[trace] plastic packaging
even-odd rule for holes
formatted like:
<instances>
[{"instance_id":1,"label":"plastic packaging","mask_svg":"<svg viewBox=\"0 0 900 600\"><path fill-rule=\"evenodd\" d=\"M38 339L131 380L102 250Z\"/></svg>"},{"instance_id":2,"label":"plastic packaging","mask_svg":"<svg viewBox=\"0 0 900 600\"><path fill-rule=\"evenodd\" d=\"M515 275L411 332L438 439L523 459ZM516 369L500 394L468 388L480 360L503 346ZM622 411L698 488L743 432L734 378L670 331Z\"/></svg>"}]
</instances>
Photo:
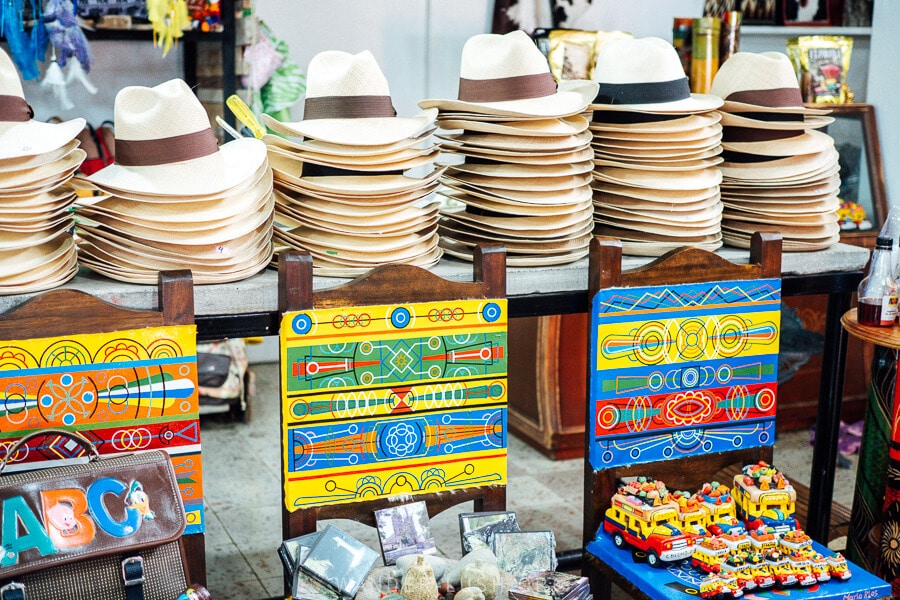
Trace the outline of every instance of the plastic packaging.
<instances>
[{"instance_id":1,"label":"plastic packaging","mask_svg":"<svg viewBox=\"0 0 900 600\"><path fill-rule=\"evenodd\" d=\"M788 40L786 45L787 53L793 64L803 96L804 102L820 104L840 104L853 102L854 94L845 81L848 73L853 44L853 38L845 36L823 35L815 36L802 36Z\"/></svg>"},{"instance_id":2,"label":"plastic packaging","mask_svg":"<svg viewBox=\"0 0 900 600\"><path fill-rule=\"evenodd\" d=\"M860 325L892 327L897 317L898 307L898 287L895 279L891 254L894 239L887 237L878 237L867 274L859 284L858 293L857 318Z\"/></svg>"}]
</instances>

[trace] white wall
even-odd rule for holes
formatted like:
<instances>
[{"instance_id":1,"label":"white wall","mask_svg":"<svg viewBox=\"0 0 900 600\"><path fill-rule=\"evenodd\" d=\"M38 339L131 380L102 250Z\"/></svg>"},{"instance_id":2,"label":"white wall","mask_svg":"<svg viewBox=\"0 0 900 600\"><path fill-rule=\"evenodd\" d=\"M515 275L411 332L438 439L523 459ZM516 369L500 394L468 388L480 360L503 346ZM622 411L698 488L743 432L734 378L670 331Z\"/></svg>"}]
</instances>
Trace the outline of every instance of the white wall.
<instances>
[{"instance_id":1,"label":"white wall","mask_svg":"<svg viewBox=\"0 0 900 600\"><path fill-rule=\"evenodd\" d=\"M897 77L898 65L900 61L900 3L895 0L877 0L874 5L870 65L870 75L866 94L867 102L874 105L877 119L888 200L891 206L900 205L900 109L900 82Z\"/></svg>"}]
</instances>

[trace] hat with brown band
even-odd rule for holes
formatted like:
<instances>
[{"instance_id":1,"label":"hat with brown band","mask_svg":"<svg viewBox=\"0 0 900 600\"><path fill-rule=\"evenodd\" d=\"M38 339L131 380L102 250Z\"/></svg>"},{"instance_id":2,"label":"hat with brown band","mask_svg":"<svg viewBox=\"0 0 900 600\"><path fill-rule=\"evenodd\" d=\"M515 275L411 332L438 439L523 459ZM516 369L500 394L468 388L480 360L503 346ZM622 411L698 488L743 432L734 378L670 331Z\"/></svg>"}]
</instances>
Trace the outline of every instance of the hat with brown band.
<instances>
[{"instance_id":1,"label":"hat with brown band","mask_svg":"<svg viewBox=\"0 0 900 600\"><path fill-rule=\"evenodd\" d=\"M794 69L789 59L785 54L777 52L752 53L748 52L739 52L734 54L721 65L714 78L710 92L724 100L722 111L736 113L773 113L811 115L827 115L831 110L808 108L804 106L802 96Z\"/></svg>"},{"instance_id":2,"label":"hat with brown band","mask_svg":"<svg viewBox=\"0 0 900 600\"><path fill-rule=\"evenodd\" d=\"M154 87L132 86L124 88L117 94L114 105L116 162L90 175L87 179L99 187L114 190L122 190L163 196L212 194L234 188L253 176L266 159L266 145L256 138L243 138L226 143L220 149L205 109L187 84L182 79L174 79Z\"/></svg>"},{"instance_id":3,"label":"hat with brown band","mask_svg":"<svg viewBox=\"0 0 900 600\"><path fill-rule=\"evenodd\" d=\"M412 117L398 117L391 99L388 82L370 51L364 51L354 55L340 51L324 51L313 57L307 70L303 120L299 122L282 122L266 114L262 115L263 122L275 132L284 135L316 139L327 143L361 146L385 145L416 136L421 130L433 126L438 110L425 110Z\"/></svg>"},{"instance_id":4,"label":"hat with brown band","mask_svg":"<svg viewBox=\"0 0 900 600\"><path fill-rule=\"evenodd\" d=\"M597 95L590 105L594 110L676 113L690 113L714 110L722 104L721 98L708 94L692 94L677 52L669 42L657 37L624 38L607 41L599 50L593 75L599 86Z\"/></svg>"},{"instance_id":5,"label":"hat with brown band","mask_svg":"<svg viewBox=\"0 0 900 600\"><path fill-rule=\"evenodd\" d=\"M34 156L55 151L75 139L85 126L85 119L78 118L60 123L47 123L33 120L34 113L32 108L25 99L20 76L13 62L7 53L0 49L0 160Z\"/></svg>"},{"instance_id":6,"label":"hat with brown band","mask_svg":"<svg viewBox=\"0 0 900 600\"><path fill-rule=\"evenodd\" d=\"M457 99L430 99L419 101L421 108L437 108L441 110L524 117L563 117L583 112L596 94L597 83L580 80L556 82L551 73L548 62L529 36L524 31L519 30L504 34L479 34L468 39L462 50L459 85Z\"/></svg>"}]
</instances>

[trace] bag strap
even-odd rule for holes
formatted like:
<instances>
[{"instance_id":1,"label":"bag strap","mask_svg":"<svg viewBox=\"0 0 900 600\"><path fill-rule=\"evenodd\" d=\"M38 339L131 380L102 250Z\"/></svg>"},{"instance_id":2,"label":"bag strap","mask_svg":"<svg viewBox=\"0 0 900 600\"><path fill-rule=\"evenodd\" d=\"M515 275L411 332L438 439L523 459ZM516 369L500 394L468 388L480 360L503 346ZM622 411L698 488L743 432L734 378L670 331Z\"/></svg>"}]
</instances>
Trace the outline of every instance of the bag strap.
<instances>
[{"instance_id":1,"label":"bag strap","mask_svg":"<svg viewBox=\"0 0 900 600\"><path fill-rule=\"evenodd\" d=\"M24 436L15 442L7 451L5 456L0 462L0 474L2 474L8 462L26 442L37 437L49 435L57 435L65 437L77 443L85 449L90 454L89 461L92 462L100 459L99 452L92 442L80 432L54 428L47 428L34 431Z\"/></svg>"},{"instance_id":2,"label":"bag strap","mask_svg":"<svg viewBox=\"0 0 900 600\"><path fill-rule=\"evenodd\" d=\"M125 588L125 594L126 600L144 600L143 585L145 580L144 576L143 559L140 555L131 555L122 560L122 575Z\"/></svg>"}]
</instances>

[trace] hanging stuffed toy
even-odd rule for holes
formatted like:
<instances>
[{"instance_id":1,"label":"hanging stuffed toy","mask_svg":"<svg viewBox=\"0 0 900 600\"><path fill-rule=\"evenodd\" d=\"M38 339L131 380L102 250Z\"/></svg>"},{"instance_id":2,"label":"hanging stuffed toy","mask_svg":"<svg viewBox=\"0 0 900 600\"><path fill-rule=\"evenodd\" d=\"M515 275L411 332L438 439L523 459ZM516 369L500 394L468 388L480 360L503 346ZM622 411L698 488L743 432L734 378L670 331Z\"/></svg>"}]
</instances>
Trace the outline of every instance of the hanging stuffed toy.
<instances>
[{"instance_id":1,"label":"hanging stuffed toy","mask_svg":"<svg viewBox=\"0 0 900 600\"><path fill-rule=\"evenodd\" d=\"M183 36L183 30L190 28L191 24L187 5L185 0L147 0L148 18L153 27L153 39L154 47L163 47L163 58L167 55L175 40Z\"/></svg>"},{"instance_id":2,"label":"hanging stuffed toy","mask_svg":"<svg viewBox=\"0 0 900 600\"><path fill-rule=\"evenodd\" d=\"M89 93L95 94L98 90L87 77L87 73L90 69L92 58L88 41L78 24L72 0L48 0L43 18L52 53L50 62L41 85L51 89L54 96L65 111L75 107L68 95L68 84L74 80L79 81ZM64 74L62 69L68 64L68 74Z\"/></svg>"},{"instance_id":3,"label":"hanging stuffed toy","mask_svg":"<svg viewBox=\"0 0 900 600\"><path fill-rule=\"evenodd\" d=\"M24 15L27 13L25 0L0 0L0 35L6 40L11 57L21 73L23 80L37 79L39 75L37 61L42 60L46 49L46 36L43 22L41 18L41 0L30 0L28 7L30 11L30 21L34 22L30 36L26 31Z\"/></svg>"}]
</instances>

